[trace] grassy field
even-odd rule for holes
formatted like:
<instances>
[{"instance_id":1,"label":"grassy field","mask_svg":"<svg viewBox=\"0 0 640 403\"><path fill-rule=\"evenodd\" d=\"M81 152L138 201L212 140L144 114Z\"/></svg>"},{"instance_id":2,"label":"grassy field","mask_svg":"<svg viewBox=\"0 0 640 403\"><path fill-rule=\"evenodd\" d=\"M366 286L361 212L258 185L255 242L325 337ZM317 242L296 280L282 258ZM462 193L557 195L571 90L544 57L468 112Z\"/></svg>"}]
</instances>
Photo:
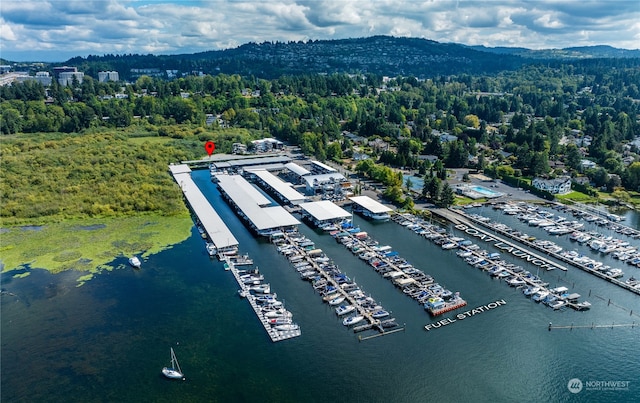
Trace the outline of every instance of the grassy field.
<instances>
[{"instance_id":1,"label":"grassy field","mask_svg":"<svg viewBox=\"0 0 640 403\"><path fill-rule=\"evenodd\" d=\"M115 269L111 262L119 256L128 257L135 254L144 256L154 254L184 240L189 237L193 223L188 213L176 216L144 215L129 217L90 218L71 220L39 226L12 227L3 229L0 256L3 265L2 272L16 271L16 277L23 277L27 275L26 267L46 269L54 273L69 270L78 271L78 280L80 285L95 274L107 270Z\"/></svg>"}]
</instances>

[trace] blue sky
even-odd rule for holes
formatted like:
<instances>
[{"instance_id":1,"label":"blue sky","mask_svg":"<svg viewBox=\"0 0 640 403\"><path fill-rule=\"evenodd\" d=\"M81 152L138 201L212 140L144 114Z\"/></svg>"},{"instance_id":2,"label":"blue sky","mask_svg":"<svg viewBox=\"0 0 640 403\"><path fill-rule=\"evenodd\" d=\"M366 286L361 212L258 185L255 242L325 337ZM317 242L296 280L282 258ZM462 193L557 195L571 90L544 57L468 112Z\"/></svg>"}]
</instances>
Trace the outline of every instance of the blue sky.
<instances>
[{"instance_id":1,"label":"blue sky","mask_svg":"<svg viewBox=\"0 0 640 403\"><path fill-rule=\"evenodd\" d=\"M178 54L230 48L251 42L355 38L376 35L406 36L473 45L523 47L534 49L597 45L608 45L629 49L640 49L640 0L486 0L482 1L446 0L212 0L195 1L163 0L152 1L116 0L0 0L0 57L13 61L64 61L73 56L113 54Z\"/></svg>"}]
</instances>

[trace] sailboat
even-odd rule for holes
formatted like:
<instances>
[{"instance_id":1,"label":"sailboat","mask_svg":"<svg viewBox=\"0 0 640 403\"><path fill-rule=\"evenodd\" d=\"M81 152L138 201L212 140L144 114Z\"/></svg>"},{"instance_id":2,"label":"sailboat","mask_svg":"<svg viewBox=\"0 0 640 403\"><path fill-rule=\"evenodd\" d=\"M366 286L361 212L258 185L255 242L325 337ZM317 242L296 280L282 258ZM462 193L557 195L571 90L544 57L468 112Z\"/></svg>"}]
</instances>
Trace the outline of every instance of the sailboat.
<instances>
[{"instance_id":1,"label":"sailboat","mask_svg":"<svg viewBox=\"0 0 640 403\"><path fill-rule=\"evenodd\" d=\"M184 380L186 379L183 374L181 370L177 359L174 352L173 348L171 348L171 367L164 367L162 370L162 374L166 377L172 379L180 379Z\"/></svg>"}]
</instances>

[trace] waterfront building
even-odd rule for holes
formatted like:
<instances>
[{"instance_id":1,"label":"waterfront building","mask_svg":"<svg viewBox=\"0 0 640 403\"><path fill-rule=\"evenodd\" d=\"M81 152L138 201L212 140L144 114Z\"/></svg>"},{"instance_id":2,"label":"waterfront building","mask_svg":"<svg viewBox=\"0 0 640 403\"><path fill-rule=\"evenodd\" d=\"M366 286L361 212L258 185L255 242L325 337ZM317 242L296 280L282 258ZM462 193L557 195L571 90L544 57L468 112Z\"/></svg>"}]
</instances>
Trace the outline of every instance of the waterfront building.
<instances>
[{"instance_id":1,"label":"waterfront building","mask_svg":"<svg viewBox=\"0 0 640 403\"><path fill-rule=\"evenodd\" d=\"M563 176L553 179L549 179L541 178L537 177L533 179L532 184L535 188L542 190L547 191L553 194L568 194L571 190L571 178L567 176Z\"/></svg>"}]
</instances>

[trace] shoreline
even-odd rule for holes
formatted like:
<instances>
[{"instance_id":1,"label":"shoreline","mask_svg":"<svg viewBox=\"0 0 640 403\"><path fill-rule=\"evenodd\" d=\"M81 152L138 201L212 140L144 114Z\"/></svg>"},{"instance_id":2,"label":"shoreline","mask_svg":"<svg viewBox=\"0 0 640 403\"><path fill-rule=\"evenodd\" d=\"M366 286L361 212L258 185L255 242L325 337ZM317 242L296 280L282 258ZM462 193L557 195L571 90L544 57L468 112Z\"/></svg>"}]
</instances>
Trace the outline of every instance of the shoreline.
<instances>
[{"instance_id":1,"label":"shoreline","mask_svg":"<svg viewBox=\"0 0 640 403\"><path fill-rule=\"evenodd\" d=\"M189 213L185 213L171 216L164 216L157 214L145 214L123 217L93 218L79 218L37 225L22 224L2 227L2 245L0 249L0 260L1 272L16 277L26 277L31 269L43 269L53 274L74 270L78 272L80 283L105 270L112 270L118 267L109 264L118 258L140 253L143 257L155 254L187 239L191 234L193 222Z\"/></svg>"}]
</instances>

